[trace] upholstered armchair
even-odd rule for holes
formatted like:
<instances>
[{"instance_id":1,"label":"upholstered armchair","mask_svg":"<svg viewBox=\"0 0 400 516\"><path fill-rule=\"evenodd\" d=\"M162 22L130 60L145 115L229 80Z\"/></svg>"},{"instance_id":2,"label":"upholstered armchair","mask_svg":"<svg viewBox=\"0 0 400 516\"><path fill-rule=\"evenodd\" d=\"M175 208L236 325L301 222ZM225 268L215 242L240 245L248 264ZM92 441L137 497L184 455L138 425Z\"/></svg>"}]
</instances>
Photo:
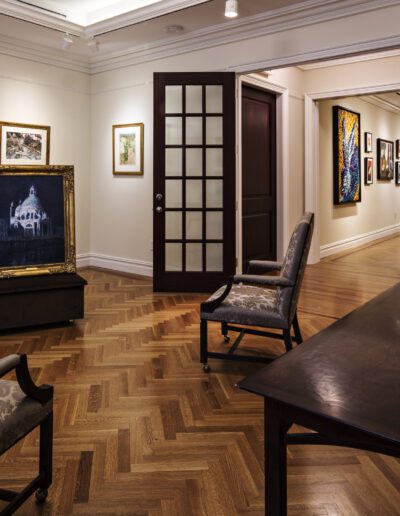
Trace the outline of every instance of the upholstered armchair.
<instances>
[{"instance_id":1,"label":"upholstered armchair","mask_svg":"<svg viewBox=\"0 0 400 516\"><path fill-rule=\"evenodd\" d=\"M0 489L0 500L9 502L0 513L1 516L13 514L17 508L21 506L24 501L35 492L37 501L42 503L46 498L48 489L52 481L52 451L53 409L52 405L53 395L53 387L48 385L36 386L33 382L28 371L26 355L14 354L0 359L0 379L9 372L15 370L17 381L0 380L0 455L6 451L28 434L40 424L39 462L39 475L33 480L20 492L11 491L6 489Z\"/></svg>"},{"instance_id":2,"label":"upholstered armchair","mask_svg":"<svg viewBox=\"0 0 400 516\"><path fill-rule=\"evenodd\" d=\"M250 334L282 339L288 352L292 349L292 341L300 344L302 339L297 316L297 305L301 286L312 238L314 217L313 213L305 213L296 226L290 240L286 255L283 262L250 261L247 274L231 277L226 285L217 290L209 299L201 304L200 360L203 365L204 371L209 371L208 358L254 361L270 361L270 358L234 354L245 334ZM240 332L238 337L227 353L208 352L207 333L207 321L214 321L221 322L221 329L226 343L230 341L229 331ZM280 329L281 333L262 331L257 329L247 328L250 326ZM292 326L294 331L294 338L291 334ZM272 272L278 273L272 276Z\"/></svg>"}]
</instances>

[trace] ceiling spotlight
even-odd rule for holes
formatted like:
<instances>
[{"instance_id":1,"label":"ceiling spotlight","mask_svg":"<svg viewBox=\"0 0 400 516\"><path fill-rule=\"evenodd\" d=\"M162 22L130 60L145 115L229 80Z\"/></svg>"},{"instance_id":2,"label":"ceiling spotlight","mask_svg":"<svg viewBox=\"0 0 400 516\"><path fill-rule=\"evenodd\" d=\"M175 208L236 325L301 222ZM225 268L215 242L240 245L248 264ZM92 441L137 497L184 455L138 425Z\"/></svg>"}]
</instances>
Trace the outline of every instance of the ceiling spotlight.
<instances>
[{"instance_id":1,"label":"ceiling spotlight","mask_svg":"<svg viewBox=\"0 0 400 516\"><path fill-rule=\"evenodd\" d=\"M164 30L168 34L179 34L183 32L184 31L184 27L181 25L167 25Z\"/></svg>"},{"instance_id":2,"label":"ceiling spotlight","mask_svg":"<svg viewBox=\"0 0 400 516\"><path fill-rule=\"evenodd\" d=\"M238 16L238 0L226 0L225 5L225 17L232 18L234 18Z\"/></svg>"},{"instance_id":3,"label":"ceiling spotlight","mask_svg":"<svg viewBox=\"0 0 400 516\"><path fill-rule=\"evenodd\" d=\"M92 36L89 40L87 44L92 53L95 53L99 51L99 42L95 40L96 39Z\"/></svg>"},{"instance_id":4,"label":"ceiling spotlight","mask_svg":"<svg viewBox=\"0 0 400 516\"><path fill-rule=\"evenodd\" d=\"M61 44L61 48L64 50L65 50L69 49L72 45L74 41L73 40L69 33L65 33L63 36Z\"/></svg>"}]
</instances>

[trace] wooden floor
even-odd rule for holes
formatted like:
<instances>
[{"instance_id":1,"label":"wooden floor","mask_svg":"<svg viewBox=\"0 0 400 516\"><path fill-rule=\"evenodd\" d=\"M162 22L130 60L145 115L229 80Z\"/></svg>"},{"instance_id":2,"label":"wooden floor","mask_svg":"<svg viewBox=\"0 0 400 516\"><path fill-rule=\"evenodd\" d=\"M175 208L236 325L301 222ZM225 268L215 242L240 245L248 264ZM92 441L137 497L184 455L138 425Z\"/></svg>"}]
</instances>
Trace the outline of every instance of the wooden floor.
<instances>
[{"instance_id":1,"label":"wooden floor","mask_svg":"<svg viewBox=\"0 0 400 516\"><path fill-rule=\"evenodd\" d=\"M180 515L263 515L263 408L260 398L234 389L235 382L259 366L212 361L212 373L204 374L199 364L199 303L205 296L181 294L153 294L150 281L86 269L82 274L89 282L86 292L86 318L73 326L15 333L0 336L0 357L16 351L28 353L31 370L36 382L55 384L54 481L48 500L41 510L30 499L17 514L30 515ZM289 448L288 467L289 515L325 515L400 515L400 460L342 448L301 446ZM309 337L400 280L400 236L350 254L333 257L308 268L300 301L299 319L305 337ZM0 458L0 486L16 489L26 483L37 469L37 434L33 434ZM280 354L283 344L247 337L242 345L252 352L263 347ZM217 327L212 327L211 345L222 347Z\"/></svg>"}]
</instances>

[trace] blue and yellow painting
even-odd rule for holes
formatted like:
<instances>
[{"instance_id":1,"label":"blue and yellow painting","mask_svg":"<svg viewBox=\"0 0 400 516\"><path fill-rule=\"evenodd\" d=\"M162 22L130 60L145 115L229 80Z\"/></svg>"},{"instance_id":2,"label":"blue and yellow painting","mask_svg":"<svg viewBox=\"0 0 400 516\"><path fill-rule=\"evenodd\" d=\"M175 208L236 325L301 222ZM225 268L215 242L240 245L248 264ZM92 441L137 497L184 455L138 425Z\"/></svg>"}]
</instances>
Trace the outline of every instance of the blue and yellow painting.
<instances>
[{"instance_id":1,"label":"blue and yellow painting","mask_svg":"<svg viewBox=\"0 0 400 516\"><path fill-rule=\"evenodd\" d=\"M334 106L333 110L334 122L334 185L335 193L334 198L335 204L341 204L352 203L361 201L361 180L360 157L360 115L339 106Z\"/></svg>"}]
</instances>

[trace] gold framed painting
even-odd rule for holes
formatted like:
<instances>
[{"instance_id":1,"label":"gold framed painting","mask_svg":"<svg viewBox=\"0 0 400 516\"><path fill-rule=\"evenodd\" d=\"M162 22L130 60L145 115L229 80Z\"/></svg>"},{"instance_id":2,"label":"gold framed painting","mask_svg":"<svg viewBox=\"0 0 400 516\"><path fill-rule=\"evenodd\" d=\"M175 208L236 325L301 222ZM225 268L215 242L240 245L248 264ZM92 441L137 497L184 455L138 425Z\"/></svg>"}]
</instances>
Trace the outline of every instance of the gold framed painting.
<instances>
[{"instance_id":1,"label":"gold framed painting","mask_svg":"<svg viewBox=\"0 0 400 516\"><path fill-rule=\"evenodd\" d=\"M74 214L74 166L0 166L0 278L46 274L65 273L72 273L76 271L75 223Z\"/></svg>"},{"instance_id":2,"label":"gold framed painting","mask_svg":"<svg viewBox=\"0 0 400 516\"><path fill-rule=\"evenodd\" d=\"M50 147L50 126L34 125L9 122L0 122L0 161L1 165L31 166L45 165L49 165Z\"/></svg>"},{"instance_id":3,"label":"gold framed painting","mask_svg":"<svg viewBox=\"0 0 400 516\"><path fill-rule=\"evenodd\" d=\"M112 125L113 153L113 174L118 175L142 175L144 172L144 123L131 123L133 124Z\"/></svg>"}]
</instances>

